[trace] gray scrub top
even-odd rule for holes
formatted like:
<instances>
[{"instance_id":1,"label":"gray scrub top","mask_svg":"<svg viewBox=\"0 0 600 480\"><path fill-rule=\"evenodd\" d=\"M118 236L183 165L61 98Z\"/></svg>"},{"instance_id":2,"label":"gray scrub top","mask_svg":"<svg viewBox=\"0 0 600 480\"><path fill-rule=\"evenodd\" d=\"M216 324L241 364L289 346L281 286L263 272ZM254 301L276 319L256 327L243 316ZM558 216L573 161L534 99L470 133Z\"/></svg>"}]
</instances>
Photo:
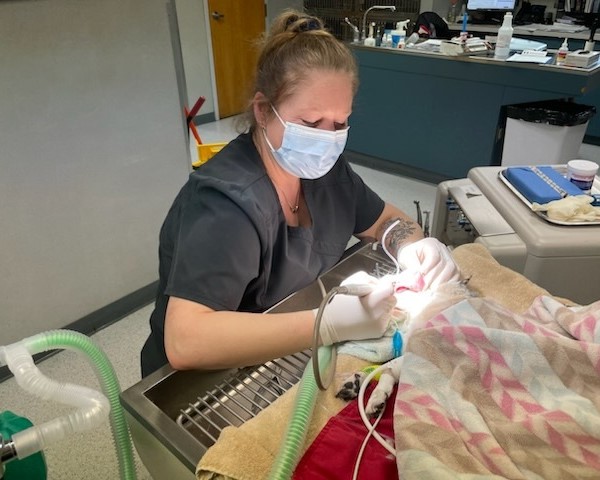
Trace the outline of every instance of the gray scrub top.
<instances>
[{"instance_id":1,"label":"gray scrub top","mask_svg":"<svg viewBox=\"0 0 600 480\"><path fill-rule=\"evenodd\" d=\"M142 375L147 375L167 362L164 346L164 327L166 307L170 295L201 303L215 310L262 312L292 293L306 286L339 261L352 235L364 231L373 225L383 210L384 202L353 171L342 155L328 174L316 180L301 180L305 198L312 220L311 227L292 227L287 225L276 191L266 171L250 134L241 134L207 163L192 173L173 203L160 232L159 259L159 286L155 308L150 321L152 331L142 351Z\"/></svg>"}]
</instances>

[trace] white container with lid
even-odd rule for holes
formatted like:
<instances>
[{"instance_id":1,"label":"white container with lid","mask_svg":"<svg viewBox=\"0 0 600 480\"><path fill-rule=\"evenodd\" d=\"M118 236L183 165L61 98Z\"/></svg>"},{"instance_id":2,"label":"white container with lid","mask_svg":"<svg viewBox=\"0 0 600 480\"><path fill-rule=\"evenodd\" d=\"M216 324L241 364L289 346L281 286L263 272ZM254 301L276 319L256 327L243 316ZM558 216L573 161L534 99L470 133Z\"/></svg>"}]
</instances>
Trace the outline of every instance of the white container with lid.
<instances>
[{"instance_id":1,"label":"white container with lid","mask_svg":"<svg viewBox=\"0 0 600 480\"><path fill-rule=\"evenodd\" d=\"M592 161L586 160L576 159L574 160L570 160L567 164L567 177L570 181L581 189L585 193L590 193L597 172L599 168L599 165Z\"/></svg>"}]
</instances>

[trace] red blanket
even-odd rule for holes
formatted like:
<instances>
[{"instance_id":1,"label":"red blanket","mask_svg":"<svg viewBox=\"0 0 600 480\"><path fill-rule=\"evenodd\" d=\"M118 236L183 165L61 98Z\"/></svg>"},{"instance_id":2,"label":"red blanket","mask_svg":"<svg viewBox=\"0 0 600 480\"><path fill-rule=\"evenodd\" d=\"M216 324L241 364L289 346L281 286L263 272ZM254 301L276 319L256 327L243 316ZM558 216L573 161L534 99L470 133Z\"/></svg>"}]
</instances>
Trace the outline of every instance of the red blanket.
<instances>
[{"instance_id":1,"label":"red blanket","mask_svg":"<svg viewBox=\"0 0 600 480\"><path fill-rule=\"evenodd\" d=\"M332 480L341 479L346 480L352 477L361 446L368 432L366 427L360 417L358 409L358 401L351 401L338 415L331 418L305 453L297 467L292 478L296 480L308 480L323 479ZM371 436L363 453L359 468L358 479L380 479L393 480L398 478L396 459ZM389 403L376 429L379 434L393 445L393 401ZM367 400L375 384L373 382L367 389L365 397ZM390 398L395 398L396 394L395 388Z\"/></svg>"}]
</instances>

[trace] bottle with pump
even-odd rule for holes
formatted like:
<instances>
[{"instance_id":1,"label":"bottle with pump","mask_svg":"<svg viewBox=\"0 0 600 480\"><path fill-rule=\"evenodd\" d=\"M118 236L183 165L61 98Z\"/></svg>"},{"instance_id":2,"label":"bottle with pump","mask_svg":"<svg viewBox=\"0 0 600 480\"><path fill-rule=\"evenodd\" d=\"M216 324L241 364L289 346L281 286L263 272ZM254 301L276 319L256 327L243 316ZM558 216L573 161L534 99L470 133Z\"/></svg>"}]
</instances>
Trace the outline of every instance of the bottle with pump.
<instances>
[{"instance_id":1,"label":"bottle with pump","mask_svg":"<svg viewBox=\"0 0 600 480\"><path fill-rule=\"evenodd\" d=\"M391 33L392 37L392 48L402 48L405 46L406 34L406 30L410 19L405 20L397 22L396 27Z\"/></svg>"},{"instance_id":2,"label":"bottle with pump","mask_svg":"<svg viewBox=\"0 0 600 480\"><path fill-rule=\"evenodd\" d=\"M508 58L510 53L510 45L512 38L513 33L512 20L512 12L507 12L504 17L502 26L499 28L497 38L495 49L494 58L504 60Z\"/></svg>"},{"instance_id":3,"label":"bottle with pump","mask_svg":"<svg viewBox=\"0 0 600 480\"><path fill-rule=\"evenodd\" d=\"M566 57L569 51L567 39L566 37L565 39L561 46L558 50L556 58L556 65L560 65L564 63L566 59Z\"/></svg>"},{"instance_id":4,"label":"bottle with pump","mask_svg":"<svg viewBox=\"0 0 600 480\"><path fill-rule=\"evenodd\" d=\"M365 46L370 46L375 47L376 45L376 41L374 37L374 28L375 24L374 22L370 24L369 29L369 34L368 38L365 38L364 43Z\"/></svg>"}]
</instances>

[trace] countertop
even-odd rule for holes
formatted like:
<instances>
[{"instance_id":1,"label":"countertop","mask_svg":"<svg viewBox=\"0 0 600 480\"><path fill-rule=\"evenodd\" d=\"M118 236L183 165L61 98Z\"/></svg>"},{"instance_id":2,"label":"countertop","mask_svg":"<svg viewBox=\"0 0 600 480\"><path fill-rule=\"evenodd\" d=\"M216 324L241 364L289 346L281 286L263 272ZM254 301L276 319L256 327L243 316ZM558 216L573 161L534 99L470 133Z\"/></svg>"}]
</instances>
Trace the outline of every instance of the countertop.
<instances>
[{"instance_id":1,"label":"countertop","mask_svg":"<svg viewBox=\"0 0 600 480\"><path fill-rule=\"evenodd\" d=\"M374 52L388 53L391 55L403 55L436 58L456 62L464 62L481 64L502 67L507 67L528 70L533 70L540 71L541 69L577 76L595 76L600 70L600 62L589 68L573 67L562 65L556 65L552 63L546 64L540 64L520 62L508 62L504 60L495 59L492 52L487 54L469 55L460 55L452 56L436 52L420 50L416 48L407 47L402 49L398 49L382 47L375 47L365 46L359 43L351 43L350 46L358 50L368 50ZM552 53L553 49L548 51Z\"/></svg>"},{"instance_id":2,"label":"countertop","mask_svg":"<svg viewBox=\"0 0 600 480\"><path fill-rule=\"evenodd\" d=\"M590 30L586 28L585 30L574 32L568 30L570 26L566 26L563 31L560 31L561 25L556 23L552 25L535 24L525 25L513 25L513 35L520 36L532 36L564 39L566 37L570 39L588 40L590 34ZM496 34L501 24L496 25L492 24L468 24L467 31L471 33L485 33ZM461 31L462 27L462 23L449 24L450 31ZM593 40L597 41L600 40L600 33L596 33Z\"/></svg>"}]
</instances>

